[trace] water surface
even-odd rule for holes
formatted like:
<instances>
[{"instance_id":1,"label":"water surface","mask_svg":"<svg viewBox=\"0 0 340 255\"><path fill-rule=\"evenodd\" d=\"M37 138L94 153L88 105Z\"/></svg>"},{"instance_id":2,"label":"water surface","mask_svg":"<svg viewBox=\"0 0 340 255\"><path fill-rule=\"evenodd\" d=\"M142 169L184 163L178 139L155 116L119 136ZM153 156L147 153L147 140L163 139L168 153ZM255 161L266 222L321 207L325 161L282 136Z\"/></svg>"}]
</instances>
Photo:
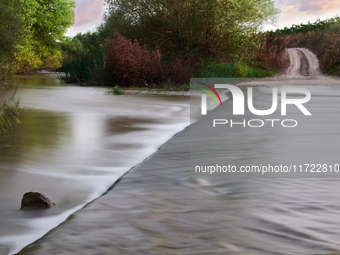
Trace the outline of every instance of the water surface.
<instances>
[{"instance_id":1,"label":"water surface","mask_svg":"<svg viewBox=\"0 0 340 255\"><path fill-rule=\"evenodd\" d=\"M22 125L18 127L10 143L0 149L0 254L13 254L40 237L66 219L70 214L105 192L124 173L158 149L161 145L189 123L189 106L187 97L142 95L138 96L128 95L116 96L104 94L105 90L91 87L68 86L60 83L52 74L29 74L13 77L12 82L20 86L16 96L20 101L20 111L22 118ZM42 192L58 205L52 209L37 211L19 211L22 194L30 191Z\"/></svg>"},{"instance_id":2,"label":"water surface","mask_svg":"<svg viewBox=\"0 0 340 255\"><path fill-rule=\"evenodd\" d=\"M335 86L320 86L313 89L315 96L310 109L315 115L317 120L322 119L330 123L326 133L320 128L327 126L327 122L315 122L295 137L295 146L290 150L285 146L292 137L283 132L276 136L270 135L280 131L271 131L267 129L255 131L248 129L231 132L221 139L230 138L228 143L209 143L209 132L200 134L201 144L190 148L190 132L194 125L206 125L212 115L219 112L217 108L169 141L155 154L134 168L117 183L103 196L88 205L41 239L25 248L20 254L156 254L224 254L247 255L251 254L286 255L331 255L340 254L340 204L339 200L340 178L229 178L224 175L213 178L203 175L191 175L190 150L195 150L206 157L222 158L227 162L250 160L265 159L269 152L271 162L279 162L281 158L314 160L313 148L318 147L322 138L326 138L323 149L338 147L339 133L335 126L340 117L338 109L340 89ZM264 104L268 98L269 88L258 88L262 94ZM327 150L317 158L328 159ZM286 151L287 155L281 155L282 151ZM335 139L330 141L329 136Z\"/></svg>"}]
</instances>

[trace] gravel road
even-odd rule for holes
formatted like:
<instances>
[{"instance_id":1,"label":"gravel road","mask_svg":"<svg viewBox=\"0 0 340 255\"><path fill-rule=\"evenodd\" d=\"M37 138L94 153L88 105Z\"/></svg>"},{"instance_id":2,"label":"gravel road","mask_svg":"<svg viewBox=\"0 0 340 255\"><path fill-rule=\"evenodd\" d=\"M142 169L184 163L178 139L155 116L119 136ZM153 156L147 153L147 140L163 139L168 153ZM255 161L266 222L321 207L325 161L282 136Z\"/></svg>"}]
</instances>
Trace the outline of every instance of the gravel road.
<instances>
[{"instance_id":1,"label":"gravel road","mask_svg":"<svg viewBox=\"0 0 340 255\"><path fill-rule=\"evenodd\" d=\"M284 74L279 76L261 79L257 79L253 81L240 83L239 86L271 85L275 86L286 85L340 85L340 78L327 76L320 71L319 62L316 55L309 50L305 48L286 48L290 58L290 65Z\"/></svg>"}]
</instances>

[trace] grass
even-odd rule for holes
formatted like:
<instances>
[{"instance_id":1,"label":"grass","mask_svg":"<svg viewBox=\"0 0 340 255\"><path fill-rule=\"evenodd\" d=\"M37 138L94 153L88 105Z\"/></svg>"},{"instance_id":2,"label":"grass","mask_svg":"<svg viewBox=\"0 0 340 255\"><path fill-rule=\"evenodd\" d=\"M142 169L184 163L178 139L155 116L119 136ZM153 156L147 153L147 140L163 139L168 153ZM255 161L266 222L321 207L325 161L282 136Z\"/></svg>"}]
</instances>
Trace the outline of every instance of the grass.
<instances>
[{"instance_id":1,"label":"grass","mask_svg":"<svg viewBox=\"0 0 340 255\"><path fill-rule=\"evenodd\" d=\"M218 78L231 77L235 77L237 71L236 66L230 63L225 62L223 63L212 62L209 62L201 64L200 69L201 67L201 71L198 76L200 78Z\"/></svg>"},{"instance_id":2,"label":"grass","mask_svg":"<svg viewBox=\"0 0 340 255\"><path fill-rule=\"evenodd\" d=\"M14 97L16 89L6 83L6 77L1 77L0 80L0 147L6 143L11 140L11 136L17 123L20 124L19 113L18 109L19 107L19 101L14 101Z\"/></svg>"},{"instance_id":3,"label":"grass","mask_svg":"<svg viewBox=\"0 0 340 255\"><path fill-rule=\"evenodd\" d=\"M104 93L107 95L121 95L126 93L117 85L113 87L114 88L109 89Z\"/></svg>"},{"instance_id":4,"label":"grass","mask_svg":"<svg viewBox=\"0 0 340 255\"><path fill-rule=\"evenodd\" d=\"M198 73L198 78L259 78L271 76L275 73L274 72L261 69L256 69L247 65L240 61L234 63L222 62L216 62L212 61L204 63L200 66L201 70L199 74Z\"/></svg>"},{"instance_id":5,"label":"grass","mask_svg":"<svg viewBox=\"0 0 340 255\"><path fill-rule=\"evenodd\" d=\"M104 50L98 50L92 53L84 53L76 54L65 56L62 66L58 71L60 72L60 79L67 83L80 83L101 84L105 84L104 60L103 62L104 56Z\"/></svg>"}]
</instances>

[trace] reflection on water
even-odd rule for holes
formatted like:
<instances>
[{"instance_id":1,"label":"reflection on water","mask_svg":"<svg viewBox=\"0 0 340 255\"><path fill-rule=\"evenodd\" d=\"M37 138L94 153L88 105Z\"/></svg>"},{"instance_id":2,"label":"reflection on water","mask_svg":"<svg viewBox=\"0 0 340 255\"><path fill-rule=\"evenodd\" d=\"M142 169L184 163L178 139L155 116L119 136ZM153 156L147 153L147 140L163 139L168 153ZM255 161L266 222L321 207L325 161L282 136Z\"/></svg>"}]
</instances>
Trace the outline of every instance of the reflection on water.
<instances>
[{"instance_id":1,"label":"reflection on water","mask_svg":"<svg viewBox=\"0 0 340 255\"><path fill-rule=\"evenodd\" d=\"M148 129L148 128L145 124L153 124L158 123L161 121L154 119L141 118L124 116L121 116L110 119L107 120L107 130L108 134L120 134L128 132L141 131ZM144 124L143 128L142 124Z\"/></svg>"},{"instance_id":2,"label":"reflection on water","mask_svg":"<svg viewBox=\"0 0 340 255\"><path fill-rule=\"evenodd\" d=\"M0 146L0 160L2 163L9 162L18 164L22 161L32 161L37 162L46 160L46 152L48 149L51 153L58 148L63 139L70 136L70 120L68 116L63 114L45 111L40 111L25 109L20 110L22 125L16 127L15 135L13 138L13 143L10 143L11 146L7 146L2 148ZM44 154L44 157L39 156Z\"/></svg>"},{"instance_id":3,"label":"reflection on water","mask_svg":"<svg viewBox=\"0 0 340 255\"><path fill-rule=\"evenodd\" d=\"M189 123L189 111L188 98L179 97L161 98L153 96L112 96L104 95L103 90L89 87L65 86L50 74L30 74L23 76L17 76L12 79L13 83L19 85L17 96L20 100L22 123L17 129L13 138L14 142L0 149L0 255L16 253L26 245L34 241L66 219L69 215L108 190L116 180L132 167L154 152L164 142ZM42 192L58 205L46 211L23 212L19 211L22 195L29 191Z\"/></svg>"}]
</instances>

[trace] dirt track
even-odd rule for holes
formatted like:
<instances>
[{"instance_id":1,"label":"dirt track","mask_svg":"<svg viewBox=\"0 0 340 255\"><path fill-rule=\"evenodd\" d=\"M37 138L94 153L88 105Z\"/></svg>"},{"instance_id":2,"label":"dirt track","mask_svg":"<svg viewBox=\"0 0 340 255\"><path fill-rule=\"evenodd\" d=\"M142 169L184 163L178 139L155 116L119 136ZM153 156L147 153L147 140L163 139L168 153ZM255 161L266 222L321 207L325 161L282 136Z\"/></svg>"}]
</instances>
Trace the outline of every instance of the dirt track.
<instances>
[{"instance_id":1,"label":"dirt track","mask_svg":"<svg viewBox=\"0 0 340 255\"><path fill-rule=\"evenodd\" d=\"M288 49L287 49L290 59L290 65L286 72L286 77L289 78L296 78L309 76L314 77L318 77L322 76L322 75L319 68L319 62L317 58L312 52L307 49L303 48L290 48Z\"/></svg>"},{"instance_id":2,"label":"dirt track","mask_svg":"<svg viewBox=\"0 0 340 255\"><path fill-rule=\"evenodd\" d=\"M269 85L334 85L340 85L340 79L335 77L328 77L322 74L319 67L319 62L315 54L309 50L305 48L286 48L290 58L290 65L284 74L280 75L280 76L262 79L258 79L254 81L239 84L239 86Z\"/></svg>"}]
</instances>

